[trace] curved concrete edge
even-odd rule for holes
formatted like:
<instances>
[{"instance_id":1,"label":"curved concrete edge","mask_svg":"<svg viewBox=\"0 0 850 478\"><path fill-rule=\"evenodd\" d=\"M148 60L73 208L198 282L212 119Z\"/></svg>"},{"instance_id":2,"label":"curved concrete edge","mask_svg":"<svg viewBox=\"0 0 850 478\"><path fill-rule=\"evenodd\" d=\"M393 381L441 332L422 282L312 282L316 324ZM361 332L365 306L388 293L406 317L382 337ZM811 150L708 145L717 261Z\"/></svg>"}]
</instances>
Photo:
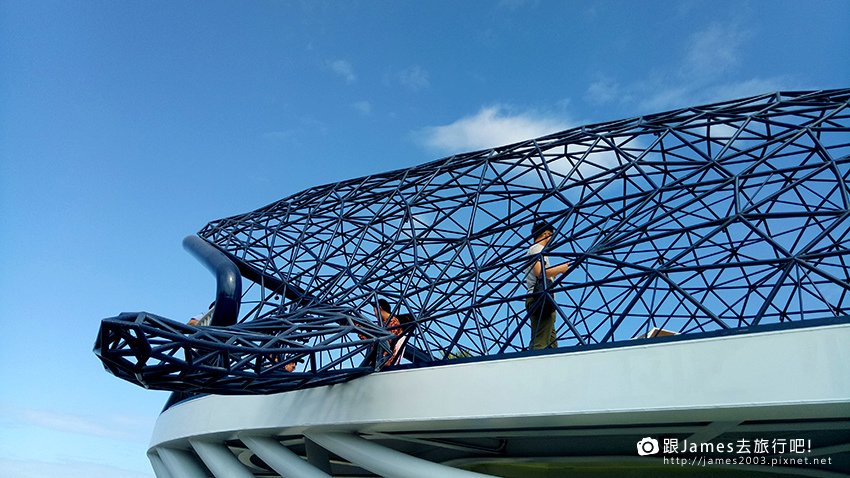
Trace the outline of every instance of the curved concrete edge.
<instances>
[{"instance_id":1,"label":"curved concrete edge","mask_svg":"<svg viewBox=\"0 0 850 478\"><path fill-rule=\"evenodd\" d=\"M272 430L300 433L308 429L369 432L476 428L483 429L601 425L619 423L650 423L661 418L669 423L700 419L719 420L850 417L850 324L836 325L559 354L470 363L378 373L346 383L266 396L207 396L176 405L159 416L152 439L151 447L199 436L233 437L248 430Z\"/></svg>"}]
</instances>

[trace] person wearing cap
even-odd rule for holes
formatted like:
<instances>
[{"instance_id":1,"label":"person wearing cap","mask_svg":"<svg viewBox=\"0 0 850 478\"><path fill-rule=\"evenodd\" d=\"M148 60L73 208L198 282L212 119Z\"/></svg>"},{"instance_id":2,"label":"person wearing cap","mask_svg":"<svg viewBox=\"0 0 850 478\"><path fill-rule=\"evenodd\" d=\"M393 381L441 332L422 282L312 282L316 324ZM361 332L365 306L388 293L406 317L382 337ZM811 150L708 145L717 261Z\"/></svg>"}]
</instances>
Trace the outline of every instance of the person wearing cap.
<instances>
[{"instance_id":1,"label":"person wearing cap","mask_svg":"<svg viewBox=\"0 0 850 478\"><path fill-rule=\"evenodd\" d=\"M533 243L526 256L529 260L529 264L525 270L525 281L529 296L526 300L526 309L530 317L532 332L531 350L558 347L555 326L556 311L553 307L549 311L537 301L550 300L554 303L554 296L550 294L549 298L544 298L535 290L538 286L538 282L545 276L546 281L566 272L570 265L568 262L550 267L549 258L542 254L553 235L555 229L547 222L543 220L535 222L532 231Z\"/></svg>"}]
</instances>

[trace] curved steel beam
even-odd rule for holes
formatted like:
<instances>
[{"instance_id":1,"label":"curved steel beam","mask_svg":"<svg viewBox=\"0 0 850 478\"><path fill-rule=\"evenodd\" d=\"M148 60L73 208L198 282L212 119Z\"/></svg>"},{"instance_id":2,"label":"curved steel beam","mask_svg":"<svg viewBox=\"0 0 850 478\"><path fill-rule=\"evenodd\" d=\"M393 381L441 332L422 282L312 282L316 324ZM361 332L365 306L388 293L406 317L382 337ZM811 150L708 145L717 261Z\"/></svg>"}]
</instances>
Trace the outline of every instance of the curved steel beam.
<instances>
[{"instance_id":1,"label":"curved steel beam","mask_svg":"<svg viewBox=\"0 0 850 478\"><path fill-rule=\"evenodd\" d=\"M332 476L318 469L273 438L261 436L239 435L240 439L255 455L259 457L270 467L284 478L332 478Z\"/></svg>"},{"instance_id":2,"label":"curved steel beam","mask_svg":"<svg viewBox=\"0 0 850 478\"><path fill-rule=\"evenodd\" d=\"M226 255L213 245L195 235L189 235L183 241L184 248L203 264L216 278L216 295L215 308L210 325L217 326L226 326L235 324L238 320L242 291L241 275L238 268Z\"/></svg>"}]
</instances>

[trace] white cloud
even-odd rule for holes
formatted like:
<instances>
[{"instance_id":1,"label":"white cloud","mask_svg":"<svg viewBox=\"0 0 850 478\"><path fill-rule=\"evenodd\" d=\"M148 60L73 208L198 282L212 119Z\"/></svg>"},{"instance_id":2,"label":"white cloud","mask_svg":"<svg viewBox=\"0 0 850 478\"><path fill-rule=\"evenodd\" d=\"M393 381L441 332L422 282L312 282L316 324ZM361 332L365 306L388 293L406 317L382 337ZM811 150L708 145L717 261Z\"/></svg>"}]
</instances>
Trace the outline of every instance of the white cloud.
<instances>
[{"instance_id":1,"label":"white cloud","mask_svg":"<svg viewBox=\"0 0 850 478\"><path fill-rule=\"evenodd\" d=\"M739 81L719 82L710 85L696 86L691 85L659 86L650 94L646 95L644 100L640 102L639 107L648 113L652 113L670 109L682 108L702 104L706 104L736 99L783 90L797 89L798 87L793 80L785 77L774 77L772 78L753 78Z\"/></svg>"},{"instance_id":2,"label":"white cloud","mask_svg":"<svg viewBox=\"0 0 850 478\"><path fill-rule=\"evenodd\" d=\"M685 75L696 78L715 77L733 69L741 63L742 54L741 49L746 39L750 36L749 32L740 27L735 23L727 25L714 24L703 30L694 33L690 39L688 52L684 60Z\"/></svg>"},{"instance_id":3,"label":"white cloud","mask_svg":"<svg viewBox=\"0 0 850 478\"><path fill-rule=\"evenodd\" d=\"M701 94L701 90L686 86L679 85L665 86L659 86L648 91L646 95L638 95L644 98L639 105L642 110L646 113L653 113L660 112L664 110L690 106L700 102L694 96Z\"/></svg>"},{"instance_id":4,"label":"white cloud","mask_svg":"<svg viewBox=\"0 0 850 478\"><path fill-rule=\"evenodd\" d=\"M430 82L428 72L418 65L414 65L399 72L398 77L400 83L407 88L413 91L417 91L426 89L430 86Z\"/></svg>"},{"instance_id":5,"label":"white cloud","mask_svg":"<svg viewBox=\"0 0 850 478\"><path fill-rule=\"evenodd\" d=\"M754 78L747 80L719 84L710 89L708 101L719 101L745 97L774 92L775 91L797 89L798 87L793 80L783 77L775 77L771 78Z\"/></svg>"},{"instance_id":6,"label":"white cloud","mask_svg":"<svg viewBox=\"0 0 850 478\"><path fill-rule=\"evenodd\" d=\"M365 100L363 101L359 101L352 104L353 108L364 116L368 116L372 111L372 106L370 102Z\"/></svg>"},{"instance_id":7,"label":"white cloud","mask_svg":"<svg viewBox=\"0 0 850 478\"><path fill-rule=\"evenodd\" d=\"M605 78L596 81L590 84L587 90L587 94L588 98L591 102L600 104L605 103L609 103L621 97L622 96L620 85L615 81Z\"/></svg>"},{"instance_id":8,"label":"white cloud","mask_svg":"<svg viewBox=\"0 0 850 478\"><path fill-rule=\"evenodd\" d=\"M357 78L351 63L345 60L338 59L336 60L330 60L326 62L326 66L334 73L344 79L347 83L351 83L355 82Z\"/></svg>"},{"instance_id":9,"label":"white cloud","mask_svg":"<svg viewBox=\"0 0 850 478\"><path fill-rule=\"evenodd\" d=\"M429 72L419 65L413 65L400 70L390 69L386 70L383 76L383 84L387 86L392 86L399 85L410 91L416 92L430 88L431 85Z\"/></svg>"},{"instance_id":10,"label":"white cloud","mask_svg":"<svg viewBox=\"0 0 850 478\"><path fill-rule=\"evenodd\" d=\"M734 21L727 24L712 24L692 34L682 57L672 59L670 65L643 78L638 78L629 84L622 84L614 79L603 76L590 84L586 92L586 101L597 104L618 102L637 105L640 114L648 114L696 105L736 99L781 90L798 88L794 81L787 77L741 77L737 72L746 60L744 50L753 34L739 23Z\"/></svg>"},{"instance_id":11,"label":"white cloud","mask_svg":"<svg viewBox=\"0 0 850 478\"><path fill-rule=\"evenodd\" d=\"M483 108L475 115L462 118L450 124L425 128L417 134L424 145L433 150L452 153L491 148L537 137L567 129L570 125L565 120L529 112L511 115L503 112L501 107L495 106Z\"/></svg>"}]
</instances>

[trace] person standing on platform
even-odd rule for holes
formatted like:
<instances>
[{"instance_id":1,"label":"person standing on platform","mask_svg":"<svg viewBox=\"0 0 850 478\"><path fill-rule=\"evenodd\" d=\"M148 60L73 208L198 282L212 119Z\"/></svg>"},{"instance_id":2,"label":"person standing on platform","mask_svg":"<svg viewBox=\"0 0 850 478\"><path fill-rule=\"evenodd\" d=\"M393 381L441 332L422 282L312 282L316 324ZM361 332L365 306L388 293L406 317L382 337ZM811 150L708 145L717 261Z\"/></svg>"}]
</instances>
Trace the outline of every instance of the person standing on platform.
<instances>
[{"instance_id":1,"label":"person standing on platform","mask_svg":"<svg viewBox=\"0 0 850 478\"><path fill-rule=\"evenodd\" d=\"M533 243L526 256L529 262L525 270L525 281L529 296L526 300L526 307L532 331L531 350L558 347L555 331L556 310L554 298L554 293L549 291L552 279L557 276L566 272L570 265L568 262L550 267L549 260L543 253L555 232L553 226L546 221L542 220L535 223L532 230Z\"/></svg>"}]
</instances>

